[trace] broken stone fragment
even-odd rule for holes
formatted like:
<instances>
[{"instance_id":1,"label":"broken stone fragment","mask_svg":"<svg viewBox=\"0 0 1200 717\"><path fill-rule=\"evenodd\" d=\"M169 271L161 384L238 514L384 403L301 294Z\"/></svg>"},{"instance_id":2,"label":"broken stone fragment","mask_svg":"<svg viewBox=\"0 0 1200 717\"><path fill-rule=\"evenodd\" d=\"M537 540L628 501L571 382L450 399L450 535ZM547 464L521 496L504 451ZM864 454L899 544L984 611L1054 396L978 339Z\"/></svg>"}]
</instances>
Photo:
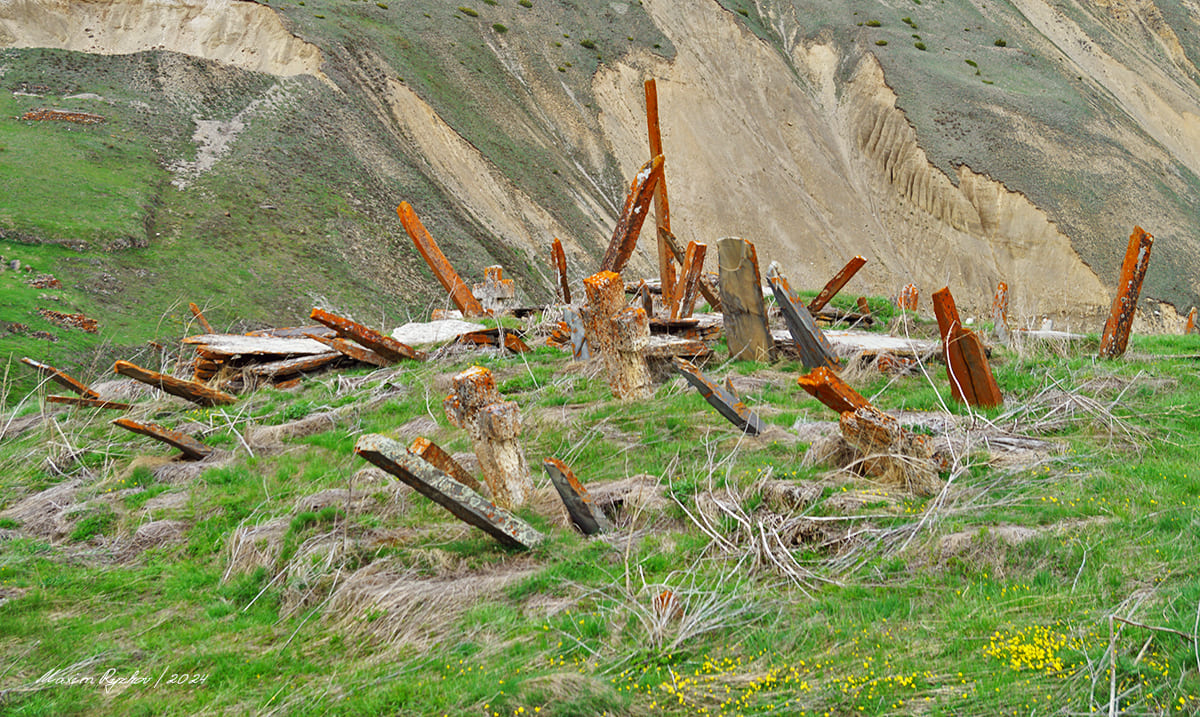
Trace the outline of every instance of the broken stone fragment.
<instances>
[{"instance_id":1,"label":"broken stone fragment","mask_svg":"<svg viewBox=\"0 0 1200 717\"><path fill-rule=\"evenodd\" d=\"M586 489L578 480L568 466L560 460L554 457L543 460L543 466L564 503L573 522L585 535L611 531L613 527L601 510L595 503Z\"/></svg>"},{"instance_id":2,"label":"broken stone fragment","mask_svg":"<svg viewBox=\"0 0 1200 717\"><path fill-rule=\"evenodd\" d=\"M532 495L534 488L526 459L520 443L521 423L519 407L515 402L503 401L495 386L495 380L490 370L476 365L460 373L453 378L454 391L444 399L444 410L449 421L469 434L485 480L496 503L509 509L523 506Z\"/></svg>"}]
</instances>

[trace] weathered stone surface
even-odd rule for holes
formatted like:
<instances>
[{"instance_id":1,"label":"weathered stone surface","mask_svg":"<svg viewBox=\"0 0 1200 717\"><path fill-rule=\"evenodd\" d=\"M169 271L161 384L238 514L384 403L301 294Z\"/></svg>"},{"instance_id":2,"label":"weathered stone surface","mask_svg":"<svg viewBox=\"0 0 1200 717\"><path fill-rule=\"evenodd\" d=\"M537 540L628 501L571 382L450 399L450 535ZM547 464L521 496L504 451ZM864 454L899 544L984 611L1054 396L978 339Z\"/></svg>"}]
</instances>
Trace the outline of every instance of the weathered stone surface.
<instances>
[{"instance_id":1,"label":"weathered stone surface","mask_svg":"<svg viewBox=\"0 0 1200 717\"><path fill-rule=\"evenodd\" d=\"M571 304L571 294L568 282L566 260L565 255L561 241L555 237L552 247L552 257L554 266L559 282L561 292L560 297L563 303L568 305Z\"/></svg>"},{"instance_id":2,"label":"weathered stone surface","mask_svg":"<svg viewBox=\"0 0 1200 717\"><path fill-rule=\"evenodd\" d=\"M1192 307L1188 315L1185 327L1185 335L1189 335L1198 332L1197 321L1197 307Z\"/></svg>"},{"instance_id":3,"label":"weathered stone surface","mask_svg":"<svg viewBox=\"0 0 1200 717\"><path fill-rule=\"evenodd\" d=\"M133 407L127 403L112 402L99 399L80 397L50 395L46 397L46 402L94 408L118 410L128 410Z\"/></svg>"},{"instance_id":4,"label":"weathered stone surface","mask_svg":"<svg viewBox=\"0 0 1200 717\"><path fill-rule=\"evenodd\" d=\"M671 318L686 318L691 317L699 288L700 288L704 262L707 250L707 245L701 243L689 242L682 267L682 275L671 303Z\"/></svg>"},{"instance_id":5,"label":"weathered stone surface","mask_svg":"<svg viewBox=\"0 0 1200 717\"><path fill-rule=\"evenodd\" d=\"M752 435L758 435L764 431L765 427L760 418L748 409L731 387L722 387L702 373L699 368L690 362L680 358L674 358L674 367L692 386L696 388L709 404L728 420L741 430Z\"/></svg>"},{"instance_id":6,"label":"weathered stone surface","mask_svg":"<svg viewBox=\"0 0 1200 717\"><path fill-rule=\"evenodd\" d=\"M442 252L434 239L421 222L412 208L407 202L403 202L396 208L399 218L410 238L427 263L430 269L437 278L464 316L479 316L485 313L482 306Z\"/></svg>"},{"instance_id":7,"label":"weathered stone surface","mask_svg":"<svg viewBox=\"0 0 1200 717\"><path fill-rule=\"evenodd\" d=\"M510 509L524 505L532 495L534 488L527 461L519 440L521 427L520 412L516 403L503 401L495 386L494 377L488 369L476 366L458 374L453 378L454 392L446 397L444 406L448 420L469 433L484 477L496 503Z\"/></svg>"},{"instance_id":8,"label":"weathered stone surface","mask_svg":"<svg viewBox=\"0 0 1200 717\"><path fill-rule=\"evenodd\" d=\"M918 307L918 300L919 294L916 286L910 283L902 288L897 300L897 307L903 310L916 311Z\"/></svg>"},{"instance_id":9,"label":"weathered stone surface","mask_svg":"<svg viewBox=\"0 0 1200 717\"><path fill-rule=\"evenodd\" d=\"M380 367L385 367L393 363L377 353L345 339L337 338L331 338L315 334L307 334L308 337L332 349L340 354L361 362Z\"/></svg>"},{"instance_id":10,"label":"weathered stone surface","mask_svg":"<svg viewBox=\"0 0 1200 717\"><path fill-rule=\"evenodd\" d=\"M863 296L860 296L855 300L860 313L864 316L871 317L871 312L867 298Z\"/></svg>"},{"instance_id":11,"label":"weathered stone surface","mask_svg":"<svg viewBox=\"0 0 1200 717\"><path fill-rule=\"evenodd\" d=\"M503 346L506 350L516 353L523 353L531 350L518 334L513 331L499 328L490 328L471 332L460 335L457 339L458 343L498 347Z\"/></svg>"},{"instance_id":12,"label":"weathered stone surface","mask_svg":"<svg viewBox=\"0 0 1200 717\"><path fill-rule=\"evenodd\" d=\"M573 359L577 361L585 361L590 359L590 351L586 336L585 321L582 315L573 308L567 307L564 311L564 321L567 325L569 332L569 338Z\"/></svg>"},{"instance_id":13,"label":"weathered stone surface","mask_svg":"<svg viewBox=\"0 0 1200 717\"><path fill-rule=\"evenodd\" d=\"M115 425L135 433L149 437L177 448L189 459L197 460L202 459L212 453L213 449L186 434L151 423L142 423L121 417L110 422Z\"/></svg>"},{"instance_id":14,"label":"weathered stone surface","mask_svg":"<svg viewBox=\"0 0 1200 717\"><path fill-rule=\"evenodd\" d=\"M993 331L998 342L1004 345L1008 345L1010 338L1008 322L1008 310L1009 306L1008 287L1005 282L1000 282L997 287L992 304Z\"/></svg>"},{"instance_id":15,"label":"weathered stone surface","mask_svg":"<svg viewBox=\"0 0 1200 717\"><path fill-rule=\"evenodd\" d=\"M269 379L282 379L317 370L343 358L343 353L336 351L310 356L305 356L249 366L242 370L247 374L258 378Z\"/></svg>"},{"instance_id":16,"label":"weathered stone surface","mask_svg":"<svg viewBox=\"0 0 1200 717\"><path fill-rule=\"evenodd\" d=\"M666 227L658 227L658 237L664 242L677 262L683 265L685 254L674 235ZM698 289L709 305L712 312L722 312L722 306L718 292L713 289L705 279L709 278L702 273Z\"/></svg>"},{"instance_id":17,"label":"weathered stone surface","mask_svg":"<svg viewBox=\"0 0 1200 717\"><path fill-rule=\"evenodd\" d=\"M611 531L613 527L601 509L594 503L585 487L580 483L568 466L559 459L551 457L543 460L543 466L564 503L573 522L586 536Z\"/></svg>"},{"instance_id":18,"label":"weathered stone surface","mask_svg":"<svg viewBox=\"0 0 1200 717\"><path fill-rule=\"evenodd\" d=\"M649 343L649 322L644 308L626 308L624 301L624 285L617 273L604 271L583 280L588 300L588 314L585 326L589 347L600 354L605 363L606 377L614 396L619 399L643 399L651 396L651 378L643 351Z\"/></svg>"},{"instance_id":19,"label":"weathered stone surface","mask_svg":"<svg viewBox=\"0 0 1200 717\"><path fill-rule=\"evenodd\" d=\"M408 451L426 461L455 480L477 492L481 489L481 484L457 461L438 446L428 439L423 437L418 437L408 446Z\"/></svg>"},{"instance_id":20,"label":"weathered stone surface","mask_svg":"<svg viewBox=\"0 0 1200 717\"><path fill-rule=\"evenodd\" d=\"M656 186L663 176L663 158L660 154L641 167L631 184L624 207L600 266L600 271L619 273L626 265L635 247L641 228L648 213L649 204Z\"/></svg>"},{"instance_id":21,"label":"weathered stone surface","mask_svg":"<svg viewBox=\"0 0 1200 717\"><path fill-rule=\"evenodd\" d=\"M851 466L858 472L875 478L887 484L903 488L917 495L932 495L940 485L933 453L925 438L902 427L896 419L870 406L842 413L839 422L843 439L861 455Z\"/></svg>"},{"instance_id":22,"label":"weathered stone surface","mask_svg":"<svg viewBox=\"0 0 1200 717\"><path fill-rule=\"evenodd\" d=\"M503 267L496 265L484 268L484 281L474 285L472 293L480 302L485 312L492 314L502 313L510 308L515 302L516 291L514 281L503 278Z\"/></svg>"},{"instance_id":23,"label":"weathered stone surface","mask_svg":"<svg viewBox=\"0 0 1200 717\"><path fill-rule=\"evenodd\" d=\"M352 340L373 351L389 361L395 362L405 359L422 360L426 358L425 354L413 348L379 332L349 319L318 308L313 308L310 314L310 318L337 331L339 336Z\"/></svg>"},{"instance_id":24,"label":"weathered stone surface","mask_svg":"<svg viewBox=\"0 0 1200 717\"><path fill-rule=\"evenodd\" d=\"M818 295L808 305L809 312L815 315L824 307L865 264L867 260L861 256L855 256L829 281Z\"/></svg>"},{"instance_id":25,"label":"weathered stone surface","mask_svg":"<svg viewBox=\"0 0 1200 717\"><path fill-rule=\"evenodd\" d=\"M865 407L870 407L870 403L841 379L835 372L826 367L819 367L798 379L798 383L803 389L822 403L839 414Z\"/></svg>"},{"instance_id":26,"label":"weathered stone surface","mask_svg":"<svg viewBox=\"0 0 1200 717\"><path fill-rule=\"evenodd\" d=\"M28 357L22 357L21 362L37 370L41 375L86 398L99 399L99 394L83 383L66 373L54 367L34 360Z\"/></svg>"},{"instance_id":27,"label":"weathered stone surface","mask_svg":"<svg viewBox=\"0 0 1200 717\"><path fill-rule=\"evenodd\" d=\"M196 347L197 351L210 358L228 359L240 356L278 358L318 355L328 352L328 348L317 340L305 337L251 336L237 334L204 334L184 338L182 343Z\"/></svg>"},{"instance_id":28,"label":"weathered stone surface","mask_svg":"<svg viewBox=\"0 0 1200 717\"><path fill-rule=\"evenodd\" d=\"M762 284L754 244L737 237L725 237L718 241L719 286L724 324L731 358L746 360L765 361L771 358L773 345L768 326L762 292Z\"/></svg>"},{"instance_id":29,"label":"weathered stone surface","mask_svg":"<svg viewBox=\"0 0 1200 717\"><path fill-rule=\"evenodd\" d=\"M114 372L160 389L167 393L180 397L202 406L211 406L235 403L237 399L233 396L200 383L176 378L145 369L126 361L117 361L114 365Z\"/></svg>"},{"instance_id":30,"label":"weathered stone surface","mask_svg":"<svg viewBox=\"0 0 1200 717\"><path fill-rule=\"evenodd\" d=\"M370 462L395 476L414 489L445 508L458 518L484 531L503 544L514 547L532 548L544 541L545 537L525 522L493 503L424 460L406 450L402 444L377 434L360 435L354 451Z\"/></svg>"},{"instance_id":31,"label":"weathered stone surface","mask_svg":"<svg viewBox=\"0 0 1200 717\"><path fill-rule=\"evenodd\" d=\"M991 371L982 342L972 331L963 327L952 296L947 286L933 294L933 306L943 344L943 353L954 399L974 406L993 407L1003 404L1003 397Z\"/></svg>"},{"instance_id":32,"label":"weathered stone surface","mask_svg":"<svg viewBox=\"0 0 1200 717\"><path fill-rule=\"evenodd\" d=\"M786 281L776 274L768 279L789 331L798 348L801 361L810 370L822 366L837 370L840 366L833 349L807 309L787 287Z\"/></svg>"},{"instance_id":33,"label":"weathered stone surface","mask_svg":"<svg viewBox=\"0 0 1200 717\"><path fill-rule=\"evenodd\" d=\"M1113 359L1122 356L1126 349L1142 283L1147 269L1153 243L1153 236L1147 233L1139 226L1135 226L1134 230L1130 237L1123 263L1115 297L1105 326L1100 345L1099 356L1106 359Z\"/></svg>"},{"instance_id":34,"label":"weathered stone surface","mask_svg":"<svg viewBox=\"0 0 1200 717\"><path fill-rule=\"evenodd\" d=\"M678 306L674 304L676 277L674 257L663 234L656 231L659 274L663 289L664 304L669 316L674 316ZM650 158L665 156L661 139L656 84L652 77L644 82L646 112ZM656 184L654 190L654 203L657 229L670 232L670 215L664 166L663 176ZM648 309L647 314L652 315L652 311Z\"/></svg>"},{"instance_id":35,"label":"weathered stone surface","mask_svg":"<svg viewBox=\"0 0 1200 717\"><path fill-rule=\"evenodd\" d=\"M203 314L198 306L194 303L189 303L189 308L191 312L203 329L206 334L214 334L216 333Z\"/></svg>"}]
</instances>

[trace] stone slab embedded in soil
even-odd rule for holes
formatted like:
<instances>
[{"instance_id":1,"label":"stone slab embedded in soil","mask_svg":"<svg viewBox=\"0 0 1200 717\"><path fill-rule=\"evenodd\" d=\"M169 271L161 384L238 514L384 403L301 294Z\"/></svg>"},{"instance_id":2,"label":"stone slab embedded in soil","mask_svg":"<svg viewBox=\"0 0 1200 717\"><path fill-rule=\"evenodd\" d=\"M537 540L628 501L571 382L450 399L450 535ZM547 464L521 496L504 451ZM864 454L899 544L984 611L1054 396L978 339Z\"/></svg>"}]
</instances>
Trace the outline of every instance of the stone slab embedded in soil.
<instances>
[{"instance_id":1,"label":"stone slab embedded in soil","mask_svg":"<svg viewBox=\"0 0 1200 717\"><path fill-rule=\"evenodd\" d=\"M410 453L402 444L377 434L365 434L356 441L355 452L367 460L393 475L446 509L461 520L481 529L503 544L515 547L531 548L541 543L546 537L514 515L492 503L422 459Z\"/></svg>"}]
</instances>

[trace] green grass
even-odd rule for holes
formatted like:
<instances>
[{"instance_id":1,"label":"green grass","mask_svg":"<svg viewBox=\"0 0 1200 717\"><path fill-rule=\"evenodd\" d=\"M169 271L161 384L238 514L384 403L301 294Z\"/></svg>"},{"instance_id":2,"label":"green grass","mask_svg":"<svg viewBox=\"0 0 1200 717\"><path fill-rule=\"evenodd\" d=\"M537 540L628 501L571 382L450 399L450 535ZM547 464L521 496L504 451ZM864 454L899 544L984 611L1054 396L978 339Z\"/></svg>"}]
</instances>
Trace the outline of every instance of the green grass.
<instances>
[{"instance_id":1,"label":"green grass","mask_svg":"<svg viewBox=\"0 0 1200 717\"><path fill-rule=\"evenodd\" d=\"M587 486L649 472L677 502L620 518L639 526L628 547L583 537L526 508L521 514L548 534L549 542L528 554L504 549L413 492L397 499L379 485L354 484L370 507L363 513L344 504L305 508L304 497L349 484L363 463L348 450L358 433L387 432L441 403L424 388L470 363L407 365L386 380L399 394L368 407L376 382L338 396L338 382L312 378L297 393L267 390L241 398L240 414L277 424L337 405L360 407L342 426L251 457L234 442L232 462L184 485L165 485L146 467L126 468L136 455L164 451L81 413L60 416L58 425L71 444L108 456L93 468L67 464L65 477L30 470L51 450L38 430L0 444L0 484L7 506L70 477L83 479L65 538L55 539L8 518L0 527L19 532L0 555L0 641L21 660L0 682L5 712L139 714L253 711L437 714L869 714L1024 714L1052 707L1082 712L1107 709L1108 614L1190 635L1200 591L1194 524L1200 502L1200 469L1193 457L1200 428L1200 385L1190 358L1139 360L1144 355L1194 354L1194 337L1135 337L1128 361L1097 362L1090 343L1066 353L997 351L992 362L1009 402L980 416L1005 423L1020 405L1036 416L1048 386L1099 400L1112 419L1080 414L1041 437L1063 442L1065 452L1008 472L980 462L989 451L979 446L944 507L858 479L829 479L811 515L837 517L823 502L861 490L868 496L854 527L887 532L922 524L905 550L865 534L847 547L801 543L790 552L806 568L837 583L790 584L767 566L727 556L690 520L712 490L732 489L749 517L774 510L751 487L764 473L789 481L822 480L824 467L802 467L805 444L742 440L696 393L668 382L648 402L618 403L603 384L567 367L561 353L541 349L522 358L485 358L506 395L520 404L526 421L522 441L532 467L548 454L563 457ZM1185 713L1200 706L1193 645L1168 632L1125 624L1116 639L1119 706L1130 711ZM399 622L433 638L389 643L376 631L398 623L390 611L365 605L352 620L326 600L335 583L378 561L391 561L415 580L460 580L432 612ZM869 378L856 386L883 407L938 411L949 396L942 367L934 364L930 377ZM104 692L87 685L37 685L46 671L79 663L79 674L184 675L204 682ZM227 574L236 529L280 520L279 550L272 562ZM152 518L184 521L185 534L130 560L83 560L117 547ZM750 405L795 417L834 418L789 380L746 394ZM722 620L692 635L670 620L656 633L641 621L663 589L673 591L688 615ZM470 441L435 410L438 427L427 436L449 451L470 451ZM799 372L790 363L710 365L715 376ZM306 545L342 535L357 546L326 566ZM159 407L157 421L206 420L206 411ZM510 573L497 587L459 603L459 588ZM188 497L172 509L148 509L150 500L181 491ZM742 544L737 520L720 520L725 539ZM1035 531L1024 543L1009 543L1011 525ZM938 541L953 533L967 536L953 553ZM854 563L834 567L847 549L856 550Z\"/></svg>"}]
</instances>

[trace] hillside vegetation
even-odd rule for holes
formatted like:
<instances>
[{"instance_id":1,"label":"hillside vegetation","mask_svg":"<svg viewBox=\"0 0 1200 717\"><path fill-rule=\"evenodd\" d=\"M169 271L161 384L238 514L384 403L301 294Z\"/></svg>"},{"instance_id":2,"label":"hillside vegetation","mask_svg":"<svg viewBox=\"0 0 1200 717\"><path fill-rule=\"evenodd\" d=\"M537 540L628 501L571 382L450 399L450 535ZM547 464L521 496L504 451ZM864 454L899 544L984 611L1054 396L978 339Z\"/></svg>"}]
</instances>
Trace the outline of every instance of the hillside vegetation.
<instances>
[{"instance_id":1,"label":"hillside vegetation","mask_svg":"<svg viewBox=\"0 0 1200 717\"><path fill-rule=\"evenodd\" d=\"M566 244L575 279L591 273L608 237L630 176L646 158L641 82L658 77L676 233L684 240L743 235L804 286L816 287L856 252L871 260L861 279L883 296L912 280L925 292L950 284L965 310L983 312L997 281L1008 281L1016 317L1035 326L1045 316L1094 332L1108 306L1124 239L1137 223L1159 238L1143 301L1144 315L1170 330L1197 300L1196 170L1196 19L1179 2L997 5L945 0L906 3L710 0L580 3L504 0L465 6L333 0L152 5L136 0L81 4L25 0L0 8L0 153L0 253L61 279L80 312L101 322L98 334L39 343L5 334L5 353L32 352L71 368L182 332L176 308L194 300L225 326L275 325L317 303L392 325L444 302L395 219L395 205L410 201L470 280L489 264L502 263L530 303L550 296L545 250L555 235ZM89 112L105 118L95 125L19 119L40 107ZM45 303L36 293L6 307L0 321L34 326ZM648 254L638 253L632 270L650 272Z\"/></svg>"},{"instance_id":2,"label":"hillside vegetation","mask_svg":"<svg viewBox=\"0 0 1200 717\"><path fill-rule=\"evenodd\" d=\"M190 462L108 425L106 413L40 406L35 395L2 421L0 535L0 650L9 657L0 680L0 704L6 714L421 714L554 715L727 714L1072 714L1116 707L1125 714L1187 714L1200 709L1196 648L1197 500L1195 337L1136 338L1128 360L1097 363L1095 339L1068 347L1031 345L993 355L1006 405L980 413L951 402L942 366L900 379L847 370L852 385L951 452L938 491L923 497L834 468L814 448L835 426L834 415L795 386L795 364L714 363L707 371L730 380L770 429L757 438L741 435L678 378L665 378L650 401L614 402L594 365L570 363L556 348L519 356L444 352L429 363L318 375L292 390L260 389L223 408L200 409L120 382L101 389L134 400L133 415L188 432L220 450L203 462ZM490 367L505 398L519 402L525 425L521 441L533 467L551 455L568 462L617 526L612 534L585 539L567 522L561 501L538 470L538 495L520 515L550 538L532 552L505 549L352 453L358 435L379 432L405 442L422 434L467 461L471 441L447 422L440 403L454 373L473 364ZM148 681L99 684L103 675Z\"/></svg>"}]
</instances>

